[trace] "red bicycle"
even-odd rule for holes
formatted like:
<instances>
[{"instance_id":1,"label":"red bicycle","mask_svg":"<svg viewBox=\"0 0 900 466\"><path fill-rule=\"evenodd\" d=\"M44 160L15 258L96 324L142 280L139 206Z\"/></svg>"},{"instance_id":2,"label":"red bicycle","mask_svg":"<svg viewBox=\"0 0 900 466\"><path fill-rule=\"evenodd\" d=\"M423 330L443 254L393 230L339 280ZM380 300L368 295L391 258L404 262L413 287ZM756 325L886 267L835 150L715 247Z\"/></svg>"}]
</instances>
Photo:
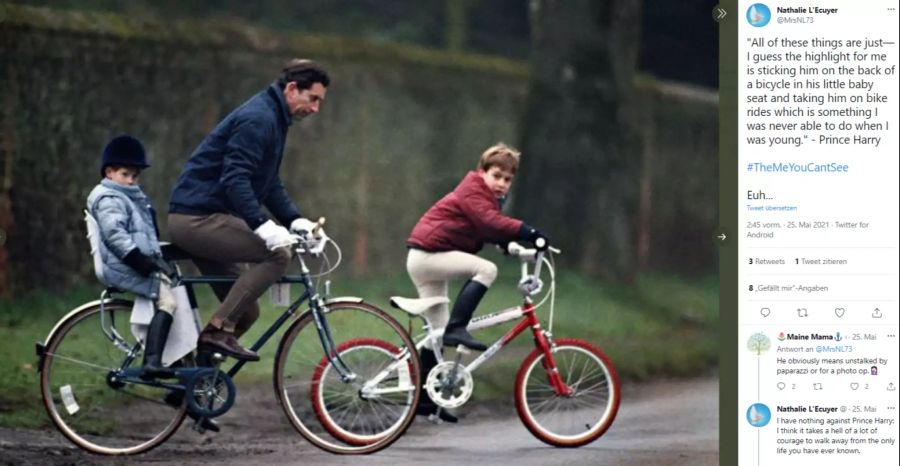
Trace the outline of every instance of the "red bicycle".
<instances>
[{"instance_id":1,"label":"red bicycle","mask_svg":"<svg viewBox=\"0 0 900 466\"><path fill-rule=\"evenodd\" d=\"M527 429L542 442L558 447L577 447L590 443L604 434L614 421L620 404L621 392L618 376L610 359L594 344L575 338L553 338L552 331L555 295L554 253L559 253L557 249L535 250L511 243L508 252L520 259L522 272L518 288L523 297L523 304L473 319L467 328L470 332L518 319L518 323L484 352L468 364L462 364L460 356L468 351L463 347L457 348L457 356L454 361L444 360L441 351L443 328L435 329L423 313L434 306L450 302L446 297L415 299L392 297L391 305L424 320L424 334L416 339L416 349L433 349L439 362L427 375L423 390L442 410L460 407L470 399L474 387L473 372L515 338L530 328L536 348L522 361L514 385L516 411ZM364 445L377 441L380 435L362 431L356 426L357 412L366 402L360 395L340 390L344 385L325 357L313 375L311 395L314 411L325 430L338 439L352 445ZM360 337L341 342L336 349L341 359L354 361L355 367L369 367L367 381L378 384L384 378L412 372L397 367L409 364L409 355L378 338ZM538 295L544 286L540 278L542 267L548 271L550 279L548 291L536 305L531 297ZM543 329L534 311L545 304L550 308L547 328Z\"/></svg>"}]
</instances>

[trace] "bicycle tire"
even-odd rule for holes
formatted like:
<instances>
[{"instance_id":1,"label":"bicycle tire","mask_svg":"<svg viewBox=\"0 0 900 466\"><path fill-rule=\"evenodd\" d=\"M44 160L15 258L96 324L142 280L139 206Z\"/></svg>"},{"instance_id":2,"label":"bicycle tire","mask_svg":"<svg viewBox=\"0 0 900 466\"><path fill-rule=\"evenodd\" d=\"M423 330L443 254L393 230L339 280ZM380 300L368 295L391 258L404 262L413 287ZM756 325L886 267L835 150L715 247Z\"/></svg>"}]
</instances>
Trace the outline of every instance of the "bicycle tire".
<instances>
[{"instance_id":1,"label":"bicycle tire","mask_svg":"<svg viewBox=\"0 0 900 466\"><path fill-rule=\"evenodd\" d=\"M105 335L100 326L100 302L92 302L72 311L58 323L47 340L39 368L42 401L51 421L62 434L76 445L92 453L104 455L131 455L145 452L165 442L180 426L187 414L184 405L173 407L166 405L163 400L168 391L162 388L113 380L109 376L125 359L126 353L115 346ZM130 331L129 319L133 303L122 300L108 300L104 305L105 317L114 325L119 324L118 332L127 342L129 347L137 343Z\"/></svg>"},{"instance_id":2,"label":"bicycle tire","mask_svg":"<svg viewBox=\"0 0 900 466\"><path fill-rule=\"evenodd\" d=\"M323 352L312 311L305 312L286 331L280 342L276 353L273 382L276 395L289 421L298 433L318 448L337 454L367 454L379 451L389 446L403 435L413 420L421 389L419 381L420 364L414 343L405 330L393 317L376 307L366 303L353 301L339 301L326 304L324 315L330 328L337 353L353 347L355 341L360 341L362 335L369 335L366 339L382 341L378 344L382 354L400 355L406 360L409 373L409 387L398 381L398 388L407 391L406 399L397 403L393 420L380 424L384 430L362 433L345 430L322 413L329 408L316 401L322 394L321 383L327 371L322 365L323 359L331 366ZM359 395L357 401L362 404L369 403L358 390L365 382L366 371L353 360L345 361L361 379L344 383L353 384L347 391Z\"/></svg>"},{"instance_id":3,"label":"bicycle tire","mask_svg":"<svg viewBox=\"0 0 900 466\"><path fill-rule=\"evenodd\" d=\"M597 439L607 431L616 417L621 399L621 390L617 373L609 358L598 348L582 340L568 338L556 340L552 355L562 380L576 392L571 396L557 396L549 383L543 363L545 355L539 348L532 351L523 362L517 374L515 385L515 400L517 412L525 427L538 439L550 445L566 448L583 446Z\"/></svg>"},{"instance_id":4,"label":"bicycle tire","mask_svg":"<svg viewBox=\"0 0 900 466\"><path fill-rule=\"evenodd\" d=\"M381 435L367 435L363 433L353 431L353 425L345 425L346 412L353 408L344 408L345 413L338 412L342 407L335 404L345 395L329 393L329 389L325 388L326 384L335 377L329 377L334 370L327 357L323 356L313 375L312 382L311 399L317 418L324 428L334 437L352 446L362 446L370 444L378 440ZM336 351L344 361L352 361L351 366L355 368L366 364L361 361L362 357L355 357L354 353L362 352L373 353L385 362L376 362L377 368L367 371L371 374L381 370L393 361L395 357L401 354L401 350L395 346L385 341L373 338L359 338L343 342L337 346ZM412 368L408 363L405 368L405 376L409 377ZM362 414L361 409L357 409L355 414Z\"/></svg>"}]
</instances>

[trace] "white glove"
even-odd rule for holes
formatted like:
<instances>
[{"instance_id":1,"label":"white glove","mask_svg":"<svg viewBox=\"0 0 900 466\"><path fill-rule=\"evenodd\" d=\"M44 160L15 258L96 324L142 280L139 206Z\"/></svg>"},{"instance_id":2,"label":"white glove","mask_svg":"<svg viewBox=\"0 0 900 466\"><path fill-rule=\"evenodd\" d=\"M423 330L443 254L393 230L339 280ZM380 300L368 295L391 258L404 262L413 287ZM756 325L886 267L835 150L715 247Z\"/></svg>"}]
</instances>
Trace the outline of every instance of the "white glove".
<instances>
[{"instance_id":1,"label":"white glove","mask_svg":"<svg viewBox=\"0 0 900 466\"><path fill-rule=\"evenodd\" d=\"M290 246L294 241L290 233L282 226L275 224L272 220L268 220L253 231L258 236L265 241L267 248L272 251L282 247Z\"/></svg>"},{"instance_id":2,"label":"white glove","mask_svg":"<svg viewBox=\"0 0 900 466\"><path fill-rule=\"evenodd\" d=\"M302 217L300 217L292 221L290 226L290 230L295 233L302 235L304 232L310 235L318 225L318 223Z\"/></svg>"}]
</instances>

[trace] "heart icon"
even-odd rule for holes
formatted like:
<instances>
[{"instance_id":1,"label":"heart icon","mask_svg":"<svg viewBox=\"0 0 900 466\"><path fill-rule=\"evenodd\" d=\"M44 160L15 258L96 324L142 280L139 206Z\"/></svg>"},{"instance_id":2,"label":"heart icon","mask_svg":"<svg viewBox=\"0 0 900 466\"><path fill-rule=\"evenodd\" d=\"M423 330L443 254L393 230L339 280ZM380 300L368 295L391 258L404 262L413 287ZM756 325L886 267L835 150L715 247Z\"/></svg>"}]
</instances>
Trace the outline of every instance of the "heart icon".
<instances>
[{"instance_id":1,"label":"heart icon","mask_svg":"<svg viewBox=\"0 0 900 466\"><path fill-rule=\"evenodd\" d=\"M779 382L777 385L777 387L779 390L783 390L786 386L787 385L783 382Z\"/></svg>"},{"instance_id":2,"label":"heart icon","mask_svg":"<svg viewBox=\"0 0 900 466\"><path fill-rule=\"evenodd\" d=\"M841 316L842 318L845 313L845 308L839 307L840 308L835 308L835 314L840 318Z\"/></svg>"},{"instance_id":3,"label":"heart icon","mask_svg":"<svg viewBox=\"0 0 900 466\"><path fill-rule=\"evenodd\" d=\"M853 383L851 383L850 386L852 390L857 390L859 386L859 384L855 382Z\"/></svg>"},{"instance_id":4,"label":"heart icon","mask_svg":"<svg viewBox=\"0 0 900 466\"><path fill-rule=\"evenodd\" d=\"M760 313L763 317L767 317L769 316L771 312L769 308L765 307L760 309Z\"/></svg>"}]
</instances>

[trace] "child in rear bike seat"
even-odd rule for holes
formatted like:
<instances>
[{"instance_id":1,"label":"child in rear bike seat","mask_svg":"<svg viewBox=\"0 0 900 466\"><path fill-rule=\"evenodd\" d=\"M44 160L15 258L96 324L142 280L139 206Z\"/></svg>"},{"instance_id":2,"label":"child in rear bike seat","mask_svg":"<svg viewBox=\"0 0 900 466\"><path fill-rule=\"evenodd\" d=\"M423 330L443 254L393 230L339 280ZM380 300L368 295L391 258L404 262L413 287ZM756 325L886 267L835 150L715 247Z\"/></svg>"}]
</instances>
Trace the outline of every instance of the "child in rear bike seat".
<instances>
[{"instance_id":1,"label":"child in rear bike seat","mask_svg":"<svg viewBox=\"0 0 900 466\"><path fill-rule=\"evenodd\" d=\"M143 144L137 139L128 135L121 135L110 140L103 150L100 172L102 179L87 197L87 209L99 225L99 251L103 265L102 276L105 284L153 300L156 309L148 329L145 344L144 363L139 377L147 380L159 377L165 378L174 377L174 370L163 365L161 359L173 318L176 302L169 279L161 272L158 263L161 257L155 214L149 199L143 192L137 183L141 171L149 166Z\"/></svg>"},{"instance_id":2,"label":"child in rear bike seat","mask_svg":"<svg viewBox=\"0 0 900 466\"><path fill-rule=\"evenodd\" d=\"M407 242L408 247L407 270L421 298L448 295L448 280L458 278L466 279L449 315L445 304L428 311L428 319L436 330L446 325L443 341L443 346L456 346L461 344L473 350L484 351L486 346L473 338L466 328L478 304L497 276L496 264L475 255L482 247L484 242L504 244L517 240L534 242L540 238L547 239L540 231L520 220L503 215L501 209L519 165L520 152L504 143L497 143L482 154L475 170L468 173L454 190L435 203L416 224ZM425 349L421 352L423 377L436 365L435 353Z\"/></svg>"}]
</instances>

